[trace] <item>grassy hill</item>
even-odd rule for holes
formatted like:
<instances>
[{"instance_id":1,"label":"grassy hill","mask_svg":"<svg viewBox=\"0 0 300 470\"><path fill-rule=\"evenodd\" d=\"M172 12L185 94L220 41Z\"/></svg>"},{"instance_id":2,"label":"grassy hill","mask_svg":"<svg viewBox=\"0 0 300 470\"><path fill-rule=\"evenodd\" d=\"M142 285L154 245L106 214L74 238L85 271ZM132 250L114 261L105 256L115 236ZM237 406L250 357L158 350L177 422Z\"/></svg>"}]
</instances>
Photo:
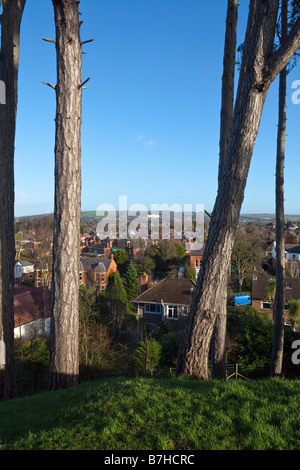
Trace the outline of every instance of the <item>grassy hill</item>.
<instances>
[{"instance_id":1,"label":"grassy hill","mask_svg":"<svg viewBox=\"0 0 300 470\"><path fill-rule=\"evenodd\" d=\"M137 378L115 378L101 381L85 383L72 389L56 392L47 392L28 397L0 403L0 450L17 449L70 450L74 449L89 450L183 450L288 449L300 449L300 382L274 379L257 381L199 382L186 378L175 379Z\"/></svg>"}]
</instances>

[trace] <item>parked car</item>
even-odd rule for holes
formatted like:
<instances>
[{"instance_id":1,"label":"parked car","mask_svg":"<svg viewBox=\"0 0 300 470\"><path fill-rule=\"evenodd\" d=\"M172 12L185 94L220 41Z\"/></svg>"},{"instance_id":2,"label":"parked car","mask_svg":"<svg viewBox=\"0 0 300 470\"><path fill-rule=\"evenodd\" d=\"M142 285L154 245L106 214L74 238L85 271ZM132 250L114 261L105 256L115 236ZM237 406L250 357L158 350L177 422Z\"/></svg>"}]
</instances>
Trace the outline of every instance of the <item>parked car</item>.
<instances>
[{"instance_id":1,"label":"parked car","mask_svg":"<svg viewBox=\"0 0 300 470\"><path fill-rule=\"evenodd\" d=\"M251 303L251 298L249 295L245 294L235 294L237 295L233 295L229 298L228 305L233 306L237 306L250 305Z\"/></svg>"}]
</instances>

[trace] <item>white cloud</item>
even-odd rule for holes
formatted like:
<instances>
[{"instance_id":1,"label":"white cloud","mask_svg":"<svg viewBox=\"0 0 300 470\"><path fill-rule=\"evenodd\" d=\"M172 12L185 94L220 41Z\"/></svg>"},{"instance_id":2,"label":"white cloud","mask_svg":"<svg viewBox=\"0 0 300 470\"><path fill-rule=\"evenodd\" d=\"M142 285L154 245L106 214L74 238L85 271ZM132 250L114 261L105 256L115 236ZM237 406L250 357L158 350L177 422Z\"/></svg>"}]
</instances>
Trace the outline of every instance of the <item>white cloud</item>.
<instances>
[{"instance_id":1,"label":"white cloud","mask_svg":"<svg viewBox=\"0 0 300 470\"><path fill-rule=\"evenodd\" d=\"M130 139L130 142L133 142L138 143L142 141L142 139L143 141L145 137L142 135L137 135L139 136L135 136Z\"/></svg>"},{"instance_id":2,"label":"white cloud","mask_svg":"<svg viewBox=\"0 0 300 470\"><path fill-rule=\"evenodd\" d=\"M151 140L144 141L144 145L147 146L152 146L156 144L157 142L156 143L153 139L149 139Z\"/></svg>"},{"instance_id":3,"label":"white cloud","mask_svg":"<svg viewBox=\"0 0 300 470\"><path fill-rule=\"evenodd\" d=\"M130 142L141 143L143 143L144 146L152 146L157 144L157 142L152 139L147 139L142 135L137 135L139 136L135 136L130 139Z\"/></svg>"}]
</instances>

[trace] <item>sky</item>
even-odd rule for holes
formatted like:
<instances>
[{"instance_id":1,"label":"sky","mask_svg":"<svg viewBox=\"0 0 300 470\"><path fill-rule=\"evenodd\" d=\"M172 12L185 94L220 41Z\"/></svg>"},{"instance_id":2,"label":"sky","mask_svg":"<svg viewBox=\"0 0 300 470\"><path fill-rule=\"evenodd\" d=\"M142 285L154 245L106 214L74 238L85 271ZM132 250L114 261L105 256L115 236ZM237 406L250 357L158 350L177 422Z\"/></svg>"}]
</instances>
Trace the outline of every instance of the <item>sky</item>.
<instances>
[{"instance_id":1,"label":"sky","mask_svg":"<svg viewBox=\"0 0 300 470\"><path fill-rule=\"evenodd\" d=\"M227 1L222 0L81 0L80 7L82 23L81 40L95 39L83 47L83 79L91 78L83 92L82 155L82 194L81 207L83 211L95 211L102 204L110 204L118 210L120 197L127 197L128 208L134 204L143 204L151 211L151 204L178 204L183 208L185 204L203 204L207 212L213 209L217 188L222 70ZM19 217L54 212L54 182L55 92L41 82L56 84L56 47L41 38L56 38L52 2L48 0L27 0L21 27L19 82L19 95L15 152L15 215ZM275 175L277 122L278 80L275 80L268 94L253 155L241 213L275 213ZM285 213L300 214L299 193L299 131L300 105L292 103L292 83L300 79L300 65L288 75L288 109L285 180ZM249 1L241 0L239 9L238 44L244 41Z\"/></svg>"}]
</instances>

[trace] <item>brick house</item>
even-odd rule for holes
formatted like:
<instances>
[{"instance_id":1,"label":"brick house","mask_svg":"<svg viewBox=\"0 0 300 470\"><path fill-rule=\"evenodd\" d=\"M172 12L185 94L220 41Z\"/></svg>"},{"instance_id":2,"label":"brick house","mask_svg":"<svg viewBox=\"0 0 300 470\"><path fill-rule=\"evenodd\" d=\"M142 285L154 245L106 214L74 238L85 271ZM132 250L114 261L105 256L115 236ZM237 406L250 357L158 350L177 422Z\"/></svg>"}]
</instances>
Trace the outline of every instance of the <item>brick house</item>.
<instances>
[{"instance_id":1,"label":"brick house","mask_svg":"<svg viewBox=\"0 0 300 470\"><path fill-rule=\"evenodd\" d=\"M33 264L26 261L21 260L15 260L14 263L14 284L16 285L20 285L25 282L32 282L34 278L34 266Z\"/></svg>"},{"instance_id":2,"label":"brick house","mask_svg":"<svg viewBox=\"0 0 300 470\"><path fill-rule=\"evenodd\" d=\"M89 283L98 286L102 293L107 287L109 274L115 272L117 268L117 264L115 262L112 254L111 257L107 258L103 256L99 257L85 257L81 256L80 258L79 277L80 285L88 285Z\"/></svg>"},{"instance_id":3,"label":"brick house","mask_svg":"<svg viewBox=\"0 0 300 470\"><path fill-rule=\"evenodd\" d=\"M272 277L263 276L261 277L255 277L252 281L252 307L256 309L259 313L267 313L272 320L273 318L273 302L266 299L266 291L269 285L268 280ZM296 300L300 299L300 278L291 278L287 277L285 280L285 299L286 303L290 300ZM288 312L289 311L285 310L285 316L287 322L288 320Z\"/></svg>"},{"instance_id":4,"label":"brick house","mask_svg":"<svg viewBox=\"0 0 300 470\"><path fill-rule=\"evenodd\" d=\"M50 335L51 293L46 288L38 288L31 286L26 286L16 285L14 291L14 334L15 338L21 338L26 340L37 337L46 336Z\"/></svg>"},{"instance_id":5,"label":"brick house","mask_svg":"<svg viewBox=\"0 0 300 470\"><path fill-rule=\"evenodd\" d=\"M134 301L137 306L139 321L142 321L152 329L154 329L160 322L167 320L177 321L181 317L187 316L190 310L192 299L196 284L194 281L186 279L177 279L165 278L138 296Z\"/></svg>"},{"instance_id":6,"label":"brick house","mask_svg":"<svg viewBox=\"0 0 300 470\"><path fill-rule=\"evenodd\" d=\"M190 255L190 266L194 268L196 273L196 277L198 276L202 259L203 259L204 250L205 246L203 244L203 247L199 249L194 249L192 248L189 253Z\"/></svg>"},{"instance_id":7,"label":"brick house","mask_svg":"<svg viewBox=\"0 0 300 470\"><path fill-rule=\"evenodd\" d=\"M296 244L285 244L285 253L286 267L289 268L294 267L296 271L298 268L298 274L299 276L300 266L300 245ZM272 248L272 266L275 270L276 266L276 242L274 242Z\"/></svg>"}]
</instances>

